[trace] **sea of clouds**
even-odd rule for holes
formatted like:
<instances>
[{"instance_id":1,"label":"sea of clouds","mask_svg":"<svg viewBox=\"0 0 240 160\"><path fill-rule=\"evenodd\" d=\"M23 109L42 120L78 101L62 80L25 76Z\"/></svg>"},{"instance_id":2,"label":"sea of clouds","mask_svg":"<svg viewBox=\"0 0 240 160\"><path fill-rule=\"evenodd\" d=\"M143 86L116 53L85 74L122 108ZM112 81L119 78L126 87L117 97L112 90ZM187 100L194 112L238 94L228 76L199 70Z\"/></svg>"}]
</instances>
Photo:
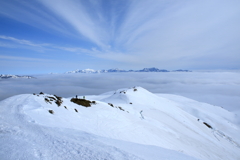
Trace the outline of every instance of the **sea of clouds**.
<instances>
[{"instance_id":1,"label":"sea of clouds","mask_svg":"<svg viewBox=\"0 0 240 160\"><path fill-rule=\"evenodd\" d=\"M228 110L236 113L240 115L240 72L186 72L188 73L180 72L171 72L167 73L112 73L90 74L59 74L35 75L36 79L0 79L0 101L11 96L19 94L45 92L43 93L55 94L64 97L69 97L79 95L96 95L110 91L116 90L122 88L127 88L135 86L140 86L154 93L163 93L180 95L199 101L223 107Z\"/></svg>"}]
</instances>

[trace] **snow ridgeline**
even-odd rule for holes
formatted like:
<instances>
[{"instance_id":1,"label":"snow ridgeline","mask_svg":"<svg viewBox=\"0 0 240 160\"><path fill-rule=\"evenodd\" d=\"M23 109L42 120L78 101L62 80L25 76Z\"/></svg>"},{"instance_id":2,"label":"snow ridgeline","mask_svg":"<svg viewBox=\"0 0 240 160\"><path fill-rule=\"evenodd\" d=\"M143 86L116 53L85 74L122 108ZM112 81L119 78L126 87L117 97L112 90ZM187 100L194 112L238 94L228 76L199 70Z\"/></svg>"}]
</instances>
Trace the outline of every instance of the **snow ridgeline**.
<instances>
[{"instance_id":1,"label":"snow ridgeline","mask_svg":"<svg viewBox=\"0 0 240 160\"><path fill-rule=\"evenodd\" d=\"M58 96L41 93L33 95L28 94L15 96L0 102L0 157L3 159L150 159L148 160L157 159L223 159L227 160L240 158L239 145L240 141L239 132L239 128L235 123L235 115L219 107L199 102L179 96L164 94L154 94L140 87L134 87L119 90L95 96L85 96L85 99L77 98L62 98Z\"/></svg>"}]
</instances>

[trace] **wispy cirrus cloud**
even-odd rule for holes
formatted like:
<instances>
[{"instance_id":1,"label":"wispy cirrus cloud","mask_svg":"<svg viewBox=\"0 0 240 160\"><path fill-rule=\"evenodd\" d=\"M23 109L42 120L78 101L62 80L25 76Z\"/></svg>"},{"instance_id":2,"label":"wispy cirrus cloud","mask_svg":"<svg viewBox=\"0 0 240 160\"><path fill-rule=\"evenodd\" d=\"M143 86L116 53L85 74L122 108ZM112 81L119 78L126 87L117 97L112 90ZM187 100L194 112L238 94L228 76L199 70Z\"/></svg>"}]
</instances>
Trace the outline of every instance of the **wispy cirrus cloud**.
<instances>
[{"instance_id":1,"label":"wispy cirrus cloud","mask_svg":"<svg viewBox=\"0 0 240 160\"><path fill-rule=\"evenodd\" d=\"M48 44L37 44L30 41L29 40L19 39L12 37L1 35L0 34L0 39L13 41L14 42L25 45L36 47L42 47L50 45Z\"/></svg>"},{"instance_id":2,"label":"wispy cirrus cloud","mask_svg":"<svg viewBox=\"0 0 240 160\"><path fill-rule=\"evenodd\" d=\"M103 24L105 20L101 12L98 12L100 7L98 3L97 2L92 4L90 0L89 6L95 8L93 8L89 10L86 5L84 7L83 1L75 1L61 0L63 1L54 0L50 1L46 0L41 0L40 2L42 3L59 17L63 19L65 21L81 35L103 48L107 46L106 44L107 31ZM91 1L94 2L96 1Z\"/></svg>"},{"instance_id":3,"label":"wispy cirrus cloud","mask_svg":"<svg viewBox=\"0 0 240 160\"><path fill-rule=\"evenodd\" d=\"M40 62L53 61L51 60L46 59L34 58L24 57L16 56L12 56L0 55L0 59L7 60L22 61L27 61L36 62L36 61Z\"/></svg>"},{"instance_id":4,"label":"wispy cirrus cloud","mask_svg":"<svg viewBox=\"0 0 240 160\"><path fill-rule=\"evenodd\" d=\"M67 51L71 52L80 53L85 53L94 54L98 53L93 50L90 50L78 47L68 47L58 46L54 44L47 43L43 43L41 44L35 43L31 41L22 39L18 39L14 37L4 36L5 35L0 35L0 39L5 40L7 40L14 43L1 43L0 41L0 45L1 47L12 48L18 48L23 46L27 46L34 47L33 49L35 50L37 48L41 48L41 51L45 51L51 49L55 49ZM21 44L21 46L15 45L17 44Z\"/></svg>"},{"instance_id":5,"label":"wispy cirrus cloud","mask_svg":"<svg viewBox=\"0 0 240 160\"><path fill-rule=\"evenodd\" d=\"M104 52L95 48L85 49L87 48L75 47L70 47L60 46L53 44L47 43L39 44L28 40L20 39L13 37L6 36L2 35L0 35L0 39L9 41L14 43L4 43L0 42L0 47L13 48L22 48L25 46L34 47L31 49L35 50L39 48L41 52L52 50L59 50L71 52L79 54L84 53L93 56L107 59L118 60L115 58L119 58L119 61L124 61L127 59L120 59L124 57L122 57L122 53L118 53L105 50ZM1 56L0 54L0 58L6 57L3 59L17 59L13 57L15 56ZM134 57L130 56L126 57L131 61ZM18 60L22 59L23 60L27 60L28 58L17 58ZM37 59L31 58L28 59L31 60L35 60ZM113 58L112 55L115 55ZM20 46L18 45L16 44L20 44ZM130 59L128 58L131 57Z\"/></svg>"}]
</instances>

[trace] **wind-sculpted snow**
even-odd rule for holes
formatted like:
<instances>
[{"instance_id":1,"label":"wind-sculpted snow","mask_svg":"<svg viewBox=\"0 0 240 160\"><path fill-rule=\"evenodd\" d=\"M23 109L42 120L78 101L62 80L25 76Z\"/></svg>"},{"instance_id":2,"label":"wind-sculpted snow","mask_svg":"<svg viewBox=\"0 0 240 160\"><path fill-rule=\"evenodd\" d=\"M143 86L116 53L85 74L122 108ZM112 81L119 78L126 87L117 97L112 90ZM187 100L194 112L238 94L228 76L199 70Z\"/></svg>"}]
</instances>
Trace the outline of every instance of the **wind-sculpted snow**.
<instances>
[{"instance_id":1,"label":"wind-sculpted snow","mask_svg":"<svg viewBox=\"0 0 240 160\"><path fill-rule=\"evenodd\" d=\"M147 159L151 160L166 159L195 159L216 160L220 159L229 160L240 158L240 145L239 129L235 122L236 118L234 114L227 111L222 108L199 102L179 96L163 94L154 94L140 87L133 87L118 90L97 96L84 96L86 101L95 102L87 107L71 102L72 97L68 98L64 98L44 93L32 95L28 94L15 96L0 102L0 156L4 159ZM56 103L59 99L62 103ZM76 96L75 100L81 99Z\"/></svg>"}]
</instances>

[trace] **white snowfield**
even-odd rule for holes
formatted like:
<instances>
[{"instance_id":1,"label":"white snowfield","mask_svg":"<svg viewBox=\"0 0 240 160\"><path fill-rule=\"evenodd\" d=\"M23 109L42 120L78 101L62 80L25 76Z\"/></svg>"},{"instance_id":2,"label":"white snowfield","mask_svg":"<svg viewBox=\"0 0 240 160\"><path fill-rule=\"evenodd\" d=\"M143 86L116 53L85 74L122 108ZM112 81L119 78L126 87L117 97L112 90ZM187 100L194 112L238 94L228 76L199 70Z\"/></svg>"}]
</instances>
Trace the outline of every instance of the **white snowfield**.
<instances>
[{"instance_id":1,"label":"white snowfield","mask_svg":"<svg viewBox=\"0 0 240 160\"><path fill-rule=\"evenodd\" d=\"M91 106L87 107L71 102L71 98L60 98L54 95L42 94L35 95L31 94L18 95L4 100L0 102L0 160L32 160L36 159L47 160L75 160L106 160L120 160L124 159L135 160L141 159L150 160L191 160L195 159L212 160L236 160L240 159L240 131L239 127L236 123L236 115L223 109L223 108L195 101L184 97L167 94L154 94L140 87L134 87L132 88L122 89L96 96L85 96L85 99L92 101Z\"/></svg>"}]
</instances>

